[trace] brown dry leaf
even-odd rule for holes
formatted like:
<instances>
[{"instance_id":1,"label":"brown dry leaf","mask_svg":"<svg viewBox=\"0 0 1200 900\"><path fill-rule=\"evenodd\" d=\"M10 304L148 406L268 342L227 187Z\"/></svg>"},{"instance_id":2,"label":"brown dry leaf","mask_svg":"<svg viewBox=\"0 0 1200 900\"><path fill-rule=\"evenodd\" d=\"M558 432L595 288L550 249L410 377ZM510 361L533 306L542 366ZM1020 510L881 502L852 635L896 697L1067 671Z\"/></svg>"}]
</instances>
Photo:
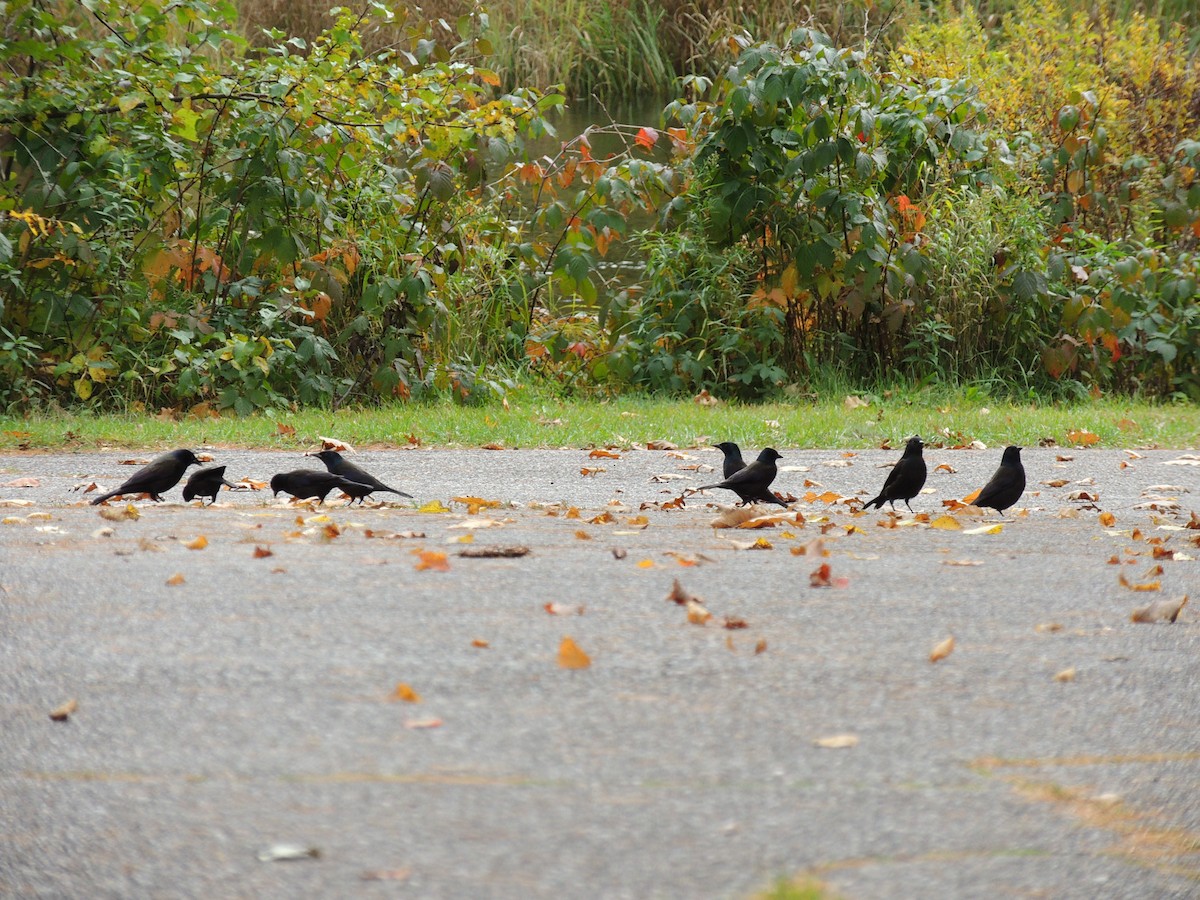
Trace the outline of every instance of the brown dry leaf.
<instances>
[{"instance_id":1,"label":"brown dry leaf","mask_svg":"<svg viewBox=\"0 0 1200 900\"><path fill-rule=\"evenodd\" d=\"M592 477L600 473L607 472L606 468L602 467L591 468L587 467L581 467L580 472L582 476L587 477L591 476Z\"/></svg>"},{"instance_id":2,"label":"brown dry leaf","mask_svg":"<svg viewBox=\"0 0 1200 900\"><path fill-rule=\"evenodd\" d=\"M0 486L4 487L23 488L35 488L41 485L40 479L33 477L21 477L5 483Z\"/></svg>"},{"instance_id":3,"label":"brown dry leaf","mask_svg":"<svg viewBox=\"0 0 1200 900\"><path fill-rule=\"evenodd\" d=\"M557 660L560 667L567 669L583 669L589 667L591 663L591 659L574 641L570 636L565 636L560 643Z\"/></svg>"},{"instance_id":4,"label":"brown dry leaf","mask_svg":"<svg viewBox=\"0 0 1200 900\"><path fill-rule=\"evenodd\" d=\"M1042 484L1053 488L1059 488L1069 483L1069 479L1053 479L1055 480L1043 481Z\"/></svg>"},{"instance_id":5,"label":"brown dry leaf","mask_svg":"<svg viewBox=\"0 0 1200 900\"><path fill-rule=\"evenodd\" d=\"M1103 527L1110 528L1116 524L1116 517L1110 512L1101 512L1099 518L1099 522Z\"/></svg>"},{"instance_id":6,"label":"brown dry leaf","mask_svg":"<svg viewBox=\"0 0 1200 900\"><path fill-rule=\"evenodd\" d=\"M200 535L190 541L184 542L181 544L188 549L193 550L204 550L208 545L207 539L204 535Z\"/></svg>"},{"instance_id":7,"label":"brown dry leaf","mask_svg":"<svg viewBox=\"0 0 1200 900\"><path fill-rule=\"evenodd\" d=\"M236 483L240 485L244 485L249 489L254 491L263 490L268 486L268 482L264 481L257 481L248 477L243 477Z\"/></svg>"},{"instance_id":8,"label":"brown dry leaf","mask_svg":"<svg viewBox=\"0 0 1200 900\"><path fill-rule=\"evenodd\" d=\"M700 603L693 599L689 599L685 604L687 612L687 619L689 623L697 625L704 625L713 618L712 614Z\"/></svg>"},{"instance_id":9,"label":"brown dry leaf","mask_svg":"<svg viewBox=\"0 0 1200 900\"><path fill-rule=\"evenodd\" d=\"M98 514L104 519L111 521L136 520L140 518L140 513L136 507L131 503L127 503L122 507L113 507L103 506L98 510Z\"/></svg>"},{"instance_id":10,"label":"brown dry leaf","mask_svg":"<svg viewBox=\"0 0 1200 900\"><path fill-rule=\"evenodd\" d=\"M1035 626L1035 632L1040 633L1053 633L1063 630L1063 626L1061 623L1053 622L1041 623Z\"/></svg>"},{"instance_id":11,"label":"brown dry leaf","mask_svg":"<svg viewBox=\"0 0 1200 900\"><path fill-rule=\"evenodd\" d=\"M597 515L588 520L589 524L597 525L604 524L611 524L616 521L614 516L610 512L606 511L605 512Z\"/></svg>"},{"instance_id":12,"label":"brown dry leaf","mask_svg":"<svg viewBox=\"0 0 1200 900\"><path fill-rule=\"evenodd\" d=\"M768 646L767 640L764 638L760 638L757 642L755 647L754 654L759 655L765 652Z\"/></svg>"},{"instance_id":13,"label":"brown dry leaf","mask_svg":"<svg viewBox=\"0 0 1200 900\"><path fill-rule=\"evenodd\" d=\"M955 474L957 470L950 465L945 463L937 465L934 469L934 472L943 471L949 474Z\"/></svg>"},{"instance_id":14,"label":"brown dry leaf","mask_svg":"<svg viewBox=\"0 0 1200 900\"><path fill-rule=\"evenodd\" d=\"M413 870L409 867L402 867L404 868L381 870L369 870L365 871L360 874L360 879L364 881L404 881L411 877Z\"/></svg>"},{"instance_id":15,"label":"brown dry leaf","mask_svg":"<svg viewBox=\"0 0 1200 900\"><path fill-rule=\"evenodd\" d=\"M287 437L293 437L296 432L295 426L283 423L276 423L276 431L277 435Z\"/></svg>"},{"instance_id":16,"label":"brown dry leaf","mask_svg":"<svg viewBox=\"0 0 1200 900\"><path fill-rule=\"evenodd\" d=\"M421 696L416 692L407 683L397 683L389 699L413 703L421 703Z\"/></svg>"},{"instance_id":17,"label":"brown dry leaf","mask_svg":"<svg viewBox=\"0 0 1200 900\"><path fill-rule=\"evenodd\" d=\"M531 551L529 547L521 545L513 545L509 546L483 546L459 550L457 555L466 558L518 558L528 555Z\"/></svg>"},{"instance_id":18,"label":"brown dry leaf","mask_svg":"<svg viewBox=\"0 0 1200 900\"><path fill-rule=\"evenodd\" d=\"M679 605L685 605L689 602L698 599L683 588L677 577L673 582L672 588L666 599Z\"/></svg>"},{"instance_id":19,"label":"brown dry leaf","mask_svg":"<svg viewBox=\"0 0 1200 900\"><path fill-rule=\"evenodd\" d=\"M737 630L749 628L748 622L740 617L726 616L722 622L722 627L729 630Z\"/></svg>"},{"instance_id":20,"label":"brown dry leaf","mask_svg":"<svg viewBox=\"0 0 1200 900\"><path fill-rule=\"evenodd\" d=\"M1161 582L1157 580L1141 583L1133 583L1122 573L1119 577L1119 583L1126 588L1136 592L1144 592L1157 591L1161 589Z\"/></svg>"},{"instance_id":21,"label":"brown dry leaf","mask_svg":"<svg viewBox=\"0 0 1200 900\"><path fill-rule=\"evenodd\" d=\"M450 566L448 562L447 554L439 551L419 550L413 552L420 557L415 566L417 571L428 570L444 572L450 570Z\"/></svg>"},{"instance_id":22,"label":"brown dry leaf","mask_svg":"<svg viewBox=\"0 0 1200 900\"><path fill-rule=\"evenodd\" d=\"M473 530L500 527L504 525L503 521L491 518L475 517L458 522L447 527L447 530Z\"/></svg>"},{"instance_id":23,"label":"brown dry leaf","mask_svg":"<svg viewBox=\"0 0 1200 900\"><path fill-rule=\"evenodd\" d=\"M319 436L318 438L322 443L322 450L334 450L340 453L355 452L353 448L347 443L338 439L326 436Z\"/></svg>"},{"instance_id":24,"label":"brown dry leaf","mask_svg":"<svg viewBox=\"0 0 1200 900\"><path fill-rule=\"evenodd\" d=\"M185 583L185 576L181 573L176 573L166 580L166 586L178 586Z\"/></svg>"},{"instance_id":25,"label":"brown dry leaf","mask_svg":"<svg viewBox=\"0 0 1200 900\"><path fill-rule=\"evenodd\" d=\"M258 545L256 545L252 555L253 559L260 559L273 556L273 551L268 547L270 546L265 547Z\"/></svg>"},{"instance_id":26,"label":"brown dry leaf","mask_svg":"<svg viewBox=\"0 0 1200 900\"><path fill-rule=\"evenodd\" d=\"M654 440L646 442L646 449L651 450L677 450L679 449L677 445L669 441L663 440Z\"/></svg>"},{"instance_id":27,"label":"brown dry leaf","mask_svg":"<svg viewBox=\"0 0 1200 900\"><path fill-rule=\"evenodd\" d=\"M942 564L947 566L964 567L969 567L980 566L984 564L982 560L960 559L950 559L946 560L943 560Z\"/></svg>"},{"instance_id":28,"label":"brown dry leaf","mask_svg":"<svg viewBox=\"0 0 1200 900\"><path fill-rule=\"evenodd\" d=\"M68 721L70 715L76 712L78 708L78 703L76 699L72 698L57 707L49 713L49 718L54 721L61 722Z\"/></svg>"},{"instance_id":29,"label":"brown dry leaf","mask_svg":"<svg viewBox=\"0 0 1200 900\"><path fill-rule=\"evenodd\" d=\"M942 515L932 520L929 524L931 528L942 530L961 530L962 526L959 521L948 515Z\"/></svg>"},{"instance_id":30,"label":"brown dry leaf","mask_svg":"<svg viewBox=\"0 0 1200 900\"><path fill-rule=\"evenodd\" d=\"M149 464L150 460L142 458L130 458L118 462L119 465L138 466L143 466Z\"/></svg>"},{"instance_id":31,"label":"brown dry leaf","mask_svg":"<svg viewBox=\"0 0 1200 900\"><path fill-rule=\"evenodd\" d=\"M472 646L478 648L488 648L490 645L488 641L484 639L477 638L477 639L472 640Z\"/></svg>"},{"instance_id":32,"label":"brown dry leaf","mask_svg":"<svg viewBox=\"0 0 1200 900\"><path fill-rule=\"evenodd\" d=\"M847 395L843 401L843 405L846 410L850 410L869 407L870 403L868 401L856 396L851 395Z\"/></svg>"},{"instance_id":33,"label":"brown dry leaf","mask_svg":"<svg viewBox=\"0 0 1200 900\"><path fill-rule=\"evenodd\" d=\"M707 389L702 389L698 394L693 397L693 402L702 406L716 406L722 402L717 398L713 397Z\"/></svg>"},{"instance_id":34,"label":"brown dry leaf","mask_svg":"<svg viewBox=\"0 0 1200 900\"><path fill-rule=\"evenodd\" d=\"M590 459L622 459L620 454L609 450L596 448L592 450L588 455Z\"/></svg>"},{"instance_id":35,"label":"brown dry leaf","mask_svg":"<svg viewBox=\"0 0 1200 900\"><path fill-rule=\"evenodd\" d=\"M575 530L575 537L580 540L590 540L592 539L591 535L587 532L583 530Z\"/></svg>"},{"instance_id":36,"label":"brown dry leaf","mask_svg":"<svg viewBox=\"0 0 1200 900\"><path fill-rule=\"evenodd\" d=\"M1175 551L1160 545L1152 547L1152 558L1156 559L1166 559L1171 560L1175 559Z\"/></svg>"},{"instance_id":37,"label":"brown dry leaf","mask_svg":"<svg viewBox=\"0 0 1200 900\"><path fill-rule=\"evenodd\" d=\"M415 531L393 532L377 531L372 529L364 529L364 537L370 539L387 539L391 540L414 539L426 538L426 533Z\"/></svg>"},{"instance_id":38,"label":"brown dry leaf","mask_svg":"<svg viewBox=\"0 0 1200 900\"><path fill-rule=\"evenodd\" d=\"M718 516L709 524L713 528L732 528L763 514L765 510L756 505L744 507L735 506L721 507Z\"/></svg>"},{"instance_id":39,"label":"brown dry leaf","mask_svg":"<svg viewBox=\"0 0 1200 900\"><path fill-rule=\"evenodd\" d=\"M1067 438L1070 443L1082 446L1092 446L1100 441L1100 437L1094 433L1086 430L1074 430L1067 433Z\"/></svg>"},{"instance_id":40,"label":"brown dry leaf","mask_svg":"<svg viewBox=\"0 0 1200 900\"><path fill-rule=\"evenodd\" d=\"M1054 680L1060 682L1070 682L1075 680L1077 672L1075 667L1070 667L1065 669L1064 669L1055 674Z\"/></svg>"},{"instance_id":41,"label":"brown dry leaf","mask_svg":"<svg viewBox=\"0 0 1200 900\"><path fill-rule=\"evenodd\" d=\"M554 602L548 602L543 605L544 610L549 614L554 615L565 615L572 614L583 615L585 611L585 607L581 605L573 607L568 605Z\"/></svg>"},{"instance_id":42,"label":"brown dry leaf","mask_svg":"<svg viewBox=\"0 0 1200 900\"><path fill-rule=\"evenodd\" d=\"M810 586L815 588L820 587L832 587L831 567L829 563L824 563L810 573Z\"/></svg>"},{"instance_id":43,"label":"brown dry leaf","mask_svg":"<svg viewBox=\"0 0 1200 900\"><path fill-rule=\"evenodd\" d=\"M850 734L841 734L815 739L813 742L815 746L826 749L846 749L854 747L859 743L859 739L856 735Z\"/></svg>"},{"instance_id":44,"label":"brown dry leaf","mask_svg":"<svg viewBox=\"0 0 1200 900\"><path fill-rule=\"evenodd\" d=\"M955 643L954 637L951 635L936 645L931 652L928 659L932 663L936 663L948 657L954 649Z\"/></svg>"},{"instance_id":45,"label":"brown dry leaf","mask_svg":"<svg viewBox=\"0 0 1200 900\"><path fill-rule=\"evenodd\" d=\"M1156 623L1160 622L1175 623L1181 611L1188 601L1188 595L1168 600L1162 599L1156 601L1145 607L1135 609L1131 616L1131 621L1137 623Z\"/></svg>"},{"instance_id":46,"label":"brown dry leaf","mask_svg":"<svg viewBox=\"0 0 1200 900\"><path fill-rule=\"evenodd\" d=\"M443 720L436 717L429 717L425 718L406 720L403 726L410 729L429 729L439 727L443 725Z\"/></svg>"}]
</instances>

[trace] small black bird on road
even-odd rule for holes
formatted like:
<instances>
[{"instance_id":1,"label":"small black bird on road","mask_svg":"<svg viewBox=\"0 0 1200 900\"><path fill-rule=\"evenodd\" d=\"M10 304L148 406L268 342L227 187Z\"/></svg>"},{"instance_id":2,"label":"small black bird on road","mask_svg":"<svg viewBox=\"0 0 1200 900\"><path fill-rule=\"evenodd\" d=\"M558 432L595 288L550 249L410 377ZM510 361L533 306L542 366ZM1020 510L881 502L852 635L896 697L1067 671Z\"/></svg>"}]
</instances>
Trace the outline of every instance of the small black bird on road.
<instances>
[{"instance_id":1,"label":"small black bird on road","mask_svg":"<svg viewBox=\"0 0 1200 900\"><path fill-rule=\"evenodd\" d=\"M330 473L342 476L347 479L357 483L370 486L372 490L367 492L378 491L390 492L402 497L412 499L411 495L386 485L376 478L349 461L345 460L339 452L334 450L324 450L311 455L321 460L326 466ZM357 499L361 500L364 495L360 495Z\"/></svg>"},{"instance_id":2,"label":"small black bird on road","mask_svg":"<svg viewBox=\"0 0 1200 900\"><path fill-rule=\"evenodd\" d=\"M723 478L728 479L735 473L745 467L745 463L742 456L740 449L736 443L730 442L722 442L715 445L717 449L721 450L724 456L723 471Z\"/></svg>"},{"instance_id":3,"label":"small black bird on road","mask_svg":"<svg viewBox=\"0 0 1200 900\"><path fill-rule=\"evenodd\" d=\"M909 501L918 495L926 480L927 470L922 454L923 444L918 435L909 438L901 458L891 470L879 495L864 504L863 509L868 509L874 506L881 509L883 502L889 502L893 511L895 500L902 500L912 513Z\"/></svg>"},{"instance_id":4,"label":"small black bird on road","mask_svg":"<svg viewBox=\"0 0 1200 900\"><path fill-rule=\"evenodd\" d=\"M311 469L300 469L277 474L271 478L270 486L275 496L281 491L300 499L316 498L321 503L333 489L341 489L353 498L360 498L374 489L370 486L349 480L340 475Z\"/></svg>"},{"instance_id":5,"label":"small black bird on road","mask_svg":"<svg viewBox=\"0 0 1200 900\"><path fill-rule=\"evenodd\" d=\"M201 497L203 506L203 498L207 496L213 504L222 486L228 486L236 490L237 486L227 481L224 477L227 466L219 466L199 470L190 476L183 490L183 502L190 503L195 497Z\"/></svg>"},{"instance_id":6,"label":"small black bird on road","mask_svg":"<svg viewBox=\"0 0 1200 900\"><path fill-rule=\"evenodd\" d=\"M783 506L787 505L769 490L769 486L776 476L777 472L776 460L781 458L780 454L772 448L765 448L758 456L756 461L739 470L719 484L708 485L696 489L697 491L712 488L723 488L736 492L744 504L759 501L775 503Z\"/></svg>"},{"instance_id":7,"label":"small black bird on road","mask_svg":"<svg viewBox=\"0 0 1200 900\"><path fill-rule=\"evenodd\" d=\"M995 509L1003 516L1003 510L1015 504L1025 489L1026 481L1025 472L1020 457L1021 448L1016 446L1007 446L1003 453L1001 464L991 479L981 490L978 496L972 503L978 507L989 507Z\"/></svg>"},{"instance_id":8,"label":"small black bird on road","mask_svg":"<svg viewBox=\"0 0 1200 900\"><path fill-rule=\"evenodd\" d=\"M192 450L186 449L177 449L158 457L136 472L118 488L91 500L91 505L97 505L115 496L131 494L148 493L155 502L163 500L160 494L174 487L191 465L201 465Z\"/></svg>"}]
</instances>

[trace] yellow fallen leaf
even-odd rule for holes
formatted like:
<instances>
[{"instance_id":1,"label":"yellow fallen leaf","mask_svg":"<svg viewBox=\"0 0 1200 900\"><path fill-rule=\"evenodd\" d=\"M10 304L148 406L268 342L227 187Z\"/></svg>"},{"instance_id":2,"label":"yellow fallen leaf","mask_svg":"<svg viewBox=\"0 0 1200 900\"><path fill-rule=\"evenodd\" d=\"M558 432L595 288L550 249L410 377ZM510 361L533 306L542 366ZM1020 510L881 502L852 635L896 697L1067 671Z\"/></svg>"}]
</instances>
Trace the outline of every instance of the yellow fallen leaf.
<instances>
[{"instance_id":1,"label":"yellow fallen leaf","mask_svg":"<svg viewBox=\"0 0 1200 900\"><path fill-rule=\"evenodd\" d=\"M417 703L421 702L420 696L407 683L397 683L390 699L413 703Z\"/></svg>"},{"instance_id":2,"label":"yellow fallen leaf","mask_svg":"<svg viewBox=\"0 0 1200 900\"><path fill-rule=\"evenodd\" d=\"M434 500L425 504L418 509L418 512L423 513L446 513L451 511L446 507L438 500Z\"/></svg>"},{"instance_id":3,"label":"yellow fallen leaf","mask_svg":"<svg viewBox=\"0 0 1200 900\"><path fill-rule=\"evenodd\" d=\"M590 657L577 645L571 637L565 636L561 641L558 653L558 665L563 668L570 669L581 669L589 667L591 663Z\"/></svg>"},{"instance_id":4,"label":"yellow fallen leaf","mask_svg":"<svg viewBox=\"0 0 1200 900\"><path fill-rule=\"evenodd\" d=\"M204 535L200 535L190 541L184 542L183 546L191 550L200 550L205 549L208 545L207 539Z\"/></svg>"},{"instance_id":5,"label":"yellow fallen leaf","mask_svg":"<svg viewBox=\"0 0 1200 900\"><path fill-rule=\"evenodd\" d=\"M859 739L856 735L850 734L840 734L816 739L813 742L815 746L827 749L845 749L854 747L859 743Z\"/></svg>"},{"instance_id":6,"label":"yellow fallen leaf","mask_svg":"<svg viewBox=\"0 0 1200 900\"><path fill-rule=\"evenodd\" d=\"M1099 519L1100 524L1106 528L1110 528L1114 526L1116 522L1115 516L1110 512L1105 511L1100 514Z\"/></svg>"},{"instance_id":7,"label":"yellow fallen leaf","mask_svg":"<svg viewBox=\"0 0 1200 900\"><path fill-rule=\"evenodd\" d=\"M968 535L985 534L998 534L1002 532L1003 526L1000 522L993 525L986 525L964 530L964 534Z\"/></svg>"},{"instance_id":8,"label":"yellow fallen leaf","mask_svg":"<svg viewBox=\"0 0 1200 900\"><path fill-rule=\"evenodd\" d=\"M644 559L637 563L638 568L646 569L654 567L655 564L653 560L649 559Z\"/></svg>"},{"instance_id":9,"label":"yellow fallen leaf","mask_svg":"<svg viewBox=\"0 0 1200 900\"><path fill-rule=\"evenodd\" d=\"M70 715L77 711L78 707L78 701L73 698L68 700L53 710L49 714L49 718L54 721L67 721Z\"/></svg>"},{"instance_id":10,"label":"yellow fallen leaf","mask_svg":"<svg viewBox=\"0 0 1200 900\"><path fill-rule=\"evenodd\" d=\"M1076 671L1075 667L1070 667L1056 673L1054 680L1061 682L1070 682L1074 680L1076 675Z\"/></svg>"},{"instance_id":11,"label":"yellow fallen leaf","mask_svg":"<svg viewBox=\"0 0 1200 900\"><path fill-rule=\"evenodd\" d=\"M955 643L954 637L951 635L936 645L931 652L929 656L929 662L935 663L948 657L954 649Z\"/></svg>"},{"instance_id":12,"label":"yellow fallen leaf","mask_svg":"<svg viewBox=\"0 0 1200 900\"><path fill-rule=\"evenodd\" d=\"M165 582L169 586L177 586L184 583L185 579L182 573L175 573Z\"/></svg>"},{"instance_id":13,"label":"yellow fallen leaf","mask_svg":"<svg viewBox=\"0 0 1200 900\"><path fill-rule=\"evenodd\" d=\"M930 521L929 525L933 528L943 530L960 530L962 527L960 523L952 517L947 515L942 515Z\"/></svg>"},{"instance_id":14,"label":"yellow fallen leaf","mask_svg":"<svg viewBox=\"0 0 1200 900\"><path fill-rule=\"evenodd\" d=\"M695 600L690 598L686 601L687 617L688 621L692 624L703 625L712 619L712 614L701 604Z\"/></svg>"}]
</instances>

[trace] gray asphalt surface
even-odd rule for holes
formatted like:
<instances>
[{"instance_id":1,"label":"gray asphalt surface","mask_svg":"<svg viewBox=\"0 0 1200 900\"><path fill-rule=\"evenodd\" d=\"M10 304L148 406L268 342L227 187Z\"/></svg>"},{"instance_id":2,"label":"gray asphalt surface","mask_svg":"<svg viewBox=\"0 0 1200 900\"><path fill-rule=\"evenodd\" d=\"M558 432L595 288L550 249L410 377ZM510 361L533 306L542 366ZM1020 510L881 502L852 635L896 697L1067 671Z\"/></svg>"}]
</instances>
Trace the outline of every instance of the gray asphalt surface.
<instances>
[{"instance_id":1,"label":"gray asphalt surface","mask_svg":"<svg viewBox=\"0 0 1200 900\"><path fill-rule=\"evenodd\" d=\"M632 451L613 461L578 451L398 451L355 454L355 462L418 499L381 508L324 510L341 532L331 539L309 509L286 509L265 492L223 493L217 507L139 502L140 519L109 523L72 487L92 481L114 488L135 469L117 463L142 452L2 456L0 484L35 476L37 487L3 487L0 524L0 894L48 897L323 897L672 898L747 897L785 876L814 876L843 898L1197 898L1200 890L1200 561L1152 558L1153 538L1181 556L1200 557L1187 514L1200 507L1200 465L1174 464L1186 451L1033 450L1024 451L1030 489L1008 516L961 517L964 530L879 526L887 514L853 515L843 503L795 502L807 523L736 532L711 528L721 491L690 497L683 509L639 509L711 479L687 466L720 464L717 451ZM900 452L781 451L778 491L872 497ZM927 450L929 489L912 506L937 517L943 500L981 487L999 462L1000 447L981 451ZM233 481L312 464L298 454L209 450ZM742 617L747 629L695 625L666 597L675 578L717 617ZM1192 599L1175 624L1131 624L1133 608L1190 592ZM461 559L464 533L480 545L527 545L525 558ZM262 862L256 854L280 842L318 850L318 858ZM569 634L592 660L583 671L558 667L558 645ZM449 571L417 570L417 550L448 553ZM824 561L844 587L811 588L810 573ZM1109 529L1071 492L1084 490L1117 520ZM931 665L929 651L951 633L957 642L949 658ZM503 501L471 518L460 496ZM828 558L791 553L823 535ZM858 745L830 750L813 742L847 733ZM1132 583L1161 582L1160 592L1136 592L1118 583L1121 573ZM67 723L47 713L72 698L79 704ZM410 684L420 703L392 699L397 683ZM452 529L473 517L500 521L490 528ZM763 536L772 550L734 549ZM1000 534L965 533L998 522ZM435 499L451 512L420 512ZM425 538L380 538L413 530Z\"/></svg>"}]
</instances>

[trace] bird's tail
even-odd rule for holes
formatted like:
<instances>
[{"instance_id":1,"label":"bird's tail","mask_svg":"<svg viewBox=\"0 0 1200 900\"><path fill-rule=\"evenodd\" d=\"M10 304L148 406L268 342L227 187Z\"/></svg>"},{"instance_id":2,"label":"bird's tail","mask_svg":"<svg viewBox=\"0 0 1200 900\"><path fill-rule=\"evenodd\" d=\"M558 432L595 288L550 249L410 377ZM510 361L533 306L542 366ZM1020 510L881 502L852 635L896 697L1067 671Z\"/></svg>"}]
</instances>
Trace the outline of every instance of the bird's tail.
<instances>
[{"instance_id":1,"label":"bird's tail","mask_svg":"<svg viewBox=\"0 0 1200 900\"><path fill-rule=\"evenodd\" d=\"M388 487L386 490L404 498L413 499L413 495L408 494L402 491L392 488Z\"/></svg>"},{"instance_id":2,"label":"bird's tail","mask_svg":"<svg viewBox=\"0 0 1200 900\"><path fill-rule=\"evenodd\" d=\"M90 501L90 505L98 505L122 493L122 492L118 490L116 491L112 491L95 498Z\"/></svg>"},{"instance_id":3,"label":"bird's tail","mask_svg":"<svg viewBox=\"0 0 1200 900\"><path fill-rule=\"evenodd\" d=\"M882 509L882 503L886 501L884 499L881 495L867 501L862 508L863 510L870 509L873 505L878 508Z\"/></svg>"}]
</instances>

